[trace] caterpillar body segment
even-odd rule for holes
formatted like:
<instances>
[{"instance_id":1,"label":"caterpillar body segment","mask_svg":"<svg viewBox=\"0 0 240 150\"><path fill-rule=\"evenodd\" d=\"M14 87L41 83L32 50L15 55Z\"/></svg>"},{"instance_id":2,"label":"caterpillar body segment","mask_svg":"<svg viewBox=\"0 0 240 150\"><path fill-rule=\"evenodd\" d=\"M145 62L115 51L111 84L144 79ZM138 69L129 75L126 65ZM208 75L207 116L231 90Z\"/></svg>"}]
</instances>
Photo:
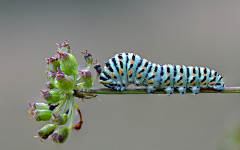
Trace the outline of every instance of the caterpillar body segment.
<instances>
[{"instance_id":1,"label":"caterpillar body segment","mask_svg":"<svg viewBox=\"0 0 240 150\"><path fill-rule=\"evenodd\" d=\"M139 55L132 53L121 53L117 54L106 62L104 69L100 76L99 81L100 83L109 88L122 91L127 88L129 84L133 84L136 86L146 86L148 93L154 93L156 89L162 89L167 92L170 96L173 92L175 87L181 94L185 94L187 88L191 89L194 94L198 94L201 88L213 88L220 92L224 89L224 83L222 80L223 77L218 74L215 70L211 70L205 67L200 67L192 66L186 67L183 65L173 65L169 64L161 65L153 63L145 59L142 59Z\"/></svg>"}]
</instances>

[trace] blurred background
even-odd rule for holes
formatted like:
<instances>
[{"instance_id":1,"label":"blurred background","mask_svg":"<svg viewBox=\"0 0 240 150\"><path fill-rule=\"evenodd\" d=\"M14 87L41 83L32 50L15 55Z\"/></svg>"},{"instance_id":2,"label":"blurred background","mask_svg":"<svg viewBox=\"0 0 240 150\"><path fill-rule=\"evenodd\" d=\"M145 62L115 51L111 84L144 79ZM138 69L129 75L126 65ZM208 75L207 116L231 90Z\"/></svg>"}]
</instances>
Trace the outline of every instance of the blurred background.
<instances>
[{"instance_id":1,"label":"blurred background","mask_svg":"<svg viewBox=\"0 0 240 150\"><path fill-rule=\"evenodd\" d=\"M113 150L143 150L147 149L182 150L211 150L218 149L228 133L237 128L240 122L240 103L239 94L200 94L196 96L190 94L182 95L176 94L172 96L162 95L98 95L102 102L93 99L83 102L79 99L75 98L81 109L84 123L80 132L72 131L65 143L61 145L57 145L50 140L44 140L44 144L41 144L39 139L32 138L45 123L41 123L28 119L32 116L26 112L29 108L28 101L35 102L43 102L39 89L44 89L46 79L44 58L54 56L57 49L56 42L62 43L67 40L79 64L86 64L80 51L88 50L101 65L117 53L126 52L133 52L155 63L164 64L168 63L177 64L202 66L216 70L223 76L226 86L240 86L240 71L239 67L240 45L240 0L234 0L164 0L129 0L115 0L43 1L34 1L30 0L18 1L0 0L0 67L2 71L0 75L0 149L9 149L28 150L49 149ZM96 80L94 87L101 88L102 86Z\"/></svg>"}]
</instances>

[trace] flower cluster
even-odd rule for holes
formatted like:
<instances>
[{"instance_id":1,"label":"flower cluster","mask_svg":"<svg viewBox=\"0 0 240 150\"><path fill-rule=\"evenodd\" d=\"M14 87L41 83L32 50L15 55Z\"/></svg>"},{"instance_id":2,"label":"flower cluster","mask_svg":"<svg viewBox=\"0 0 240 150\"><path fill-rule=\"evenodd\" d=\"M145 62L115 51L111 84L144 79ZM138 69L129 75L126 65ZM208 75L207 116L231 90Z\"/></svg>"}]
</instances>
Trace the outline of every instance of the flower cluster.
<instances>
[{"instance_id":1,"label":"flower cluster","mask_svg":"<svg viewBox=\"0 0 240 150\"><path fill-rule=\"evenodd\" d=\"M44 126L44 127L37 131L38 136L35 137L40 137L42 143L42 139L47 139L50 135L52 140L56 143L64 143L66 140L71 130L71 129L80 130L83 122L81 113L79 107L76 103L73 98L74 91L77 91L81 93L80 97L84 102L84 99L89 99L94 98L100 100L94 95L87 92L92 86L96 78L100 75L101 71L101 65L96 62L96 63L93 63L92 55L86 51L86 53L82 52L86 61L88 65L85 69L79 70L77 62L71 51L68 43L65 41L61 44L57 42L58 48L56 57L45 58L47 65L47 75L46 90L40 90L43 96L42 96L46 103L30 103L29 101L30 109L27 111L33 115L30 119L34 118L38 121L47 121L51 120L53 122ZM80 116L80 119L75 126L73 124L75 114L75 108ZM97 74L93 77L90 70L93 64L94 64L93 68L96 70ZM69 119L70 121L69 126L64 126L66 125Z\"/></svg>"}]
</instances>

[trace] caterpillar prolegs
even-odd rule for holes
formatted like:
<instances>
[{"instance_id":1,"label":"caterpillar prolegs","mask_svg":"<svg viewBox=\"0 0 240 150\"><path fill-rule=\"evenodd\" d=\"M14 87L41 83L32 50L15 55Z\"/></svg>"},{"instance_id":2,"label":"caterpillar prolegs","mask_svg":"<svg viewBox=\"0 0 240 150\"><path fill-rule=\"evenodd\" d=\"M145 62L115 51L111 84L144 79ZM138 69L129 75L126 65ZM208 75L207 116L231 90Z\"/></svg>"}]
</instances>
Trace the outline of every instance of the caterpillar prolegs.
<instances>
[{"instance_id":1,"label":"caterpillar prolegs","mask_svg":"<svg viewBox=\"0 0 240 150\"><path fill-rule=\"evenodd\" d=\"M154 93L156 89L162 89L167 92L170 96L173 92L175 87L181 94L185 94L187 88L191 89L194 94L198 94L201 87L202 88L206 88L208 87L213 88L220 92L224 89L224 83L222 80L223 77L218 74L215 70L211 70L205 67L200 67L192 66L186 67L183 65L173 65L169 64L161 65L153 63L143 58L143 60L139 55L132 53L121 53L117 54L106 62L103 71L100 76L99 81L100 83L109 88L122 91L127 88L129 84L133 84L136 86L146 86L148 93Z\"/></svg>"}]
</instances>

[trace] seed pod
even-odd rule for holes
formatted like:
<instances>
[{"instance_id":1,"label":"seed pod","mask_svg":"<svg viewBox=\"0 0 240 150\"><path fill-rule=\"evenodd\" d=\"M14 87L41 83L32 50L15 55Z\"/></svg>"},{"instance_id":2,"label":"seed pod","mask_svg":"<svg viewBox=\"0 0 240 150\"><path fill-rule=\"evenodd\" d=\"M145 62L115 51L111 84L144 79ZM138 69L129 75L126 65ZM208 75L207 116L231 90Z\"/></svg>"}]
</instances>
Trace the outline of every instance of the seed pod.
<instances>
[{"instance_id":1,"label":"seed pod","mask_svg":"<svg viewBox=\"0 0 240 150\"><path fill-rule=\"evenodd\" d=\"M48 89L52 89L56 87L54 85L54 81L56 74L56 72L52 70L49 70L47 73L47 87Z\"/></svg>"},{"instance_id":2,"label":"seed pod","mask_svg":"<svg viewBox=\"0 0 240 150\"><path fill-rule=\"evenodd\" d=\"M59 67L58 69L58 73L57 71L56 77L54 83L55 86L59 89L65 92L72 92L75 86L75 81L73 76L69 76L65 75L65 73L60 71Z\"/></svg>"},{"instance_id":3,"label":"seed pod","mask_svg":"<svg viewBox=\"0 0 240 150\"><path fill-rule=\"evenodd\" d=\"M51 57L49 58L45 58L47 65L48 71L53 70L53 71L57 71L57 67L60 67L60 64L57 57Z\"/></svg>"},{"instance_id":4,"label":"seed pod","mask_svg":"<svg viewBox=\"0 0 240 150\"><path fill-rule=\"evenodd\" d=\"M53 89L54 88L52 82L51 81L47 81L46 85L48 89ZM53 81L53 83L54 83L54 82Z\"/></svg>"},{"instance_id":5,"label":"seed pod","mask_svg":"<svg viewBox=\"0 0 240 150\"><path fill-rule=\"evenodd\" d=\"M92 55L89 53L88 54L86 49L86 53L82 52L80 53L84 54L84 58L86 62L87 62L89 66L88 68L89 70L91 66L93 61Z\"/></svg>"},{"instance_id":6,"label":"seed pod","mask_svg":"<svg viewBox=\"0 0 240 150\"><path fill-rule=\"evenodd\" d=\"M42 92L43 96L43 97L48 103L53 104L58 102L63 99L61 95L61 91L59 90L39 90Z\"/></svg>"},{"instance_id":7,"label":"seed pod","mask_svg":"<svg viewBox=\"0 0 240 150\"><path fill-rule=\"evenodd\" d=\"M57 126L56 124L48 124L44 126L44 127L37 131L39 137L41 137L43 139L47 139L49 136L50 135L52 134Z\"/></svg>"},{"instance_id":8,"label":"seed pod","mask_svg":"<svg viewBox=\"0 0 240 150\"><path fill-rule=\"evenodd\" d=\"M82 70L80 71L79 69L78 73L79 71L80 81L83 81L84 82L83 86L84 88L88 88L92 87L92 86L94 82L94 81L91 75L91 71L89 70Z\"/></svg>"},{"instance_id":9,"label":"seed pod","mask_svg":"<svg viewBox=\"0 0 240 150\"><path fill-rule=\"evenodd\" d=\"M75 58L72 54L61 52L56 51L58 54L58 56L60 64L60 70L64 72L67 75L73 75L75 77L77 74L78 67L77 62Z\"/></svg>"},{"instance_id":10,"label":"seed pod","mask_svg":"<svg viewBox=\"0 0 240 150\"><path fill-rule=\"evenodd\" d=\"M101 66L99 63L98 64L96 59L96 63L92 63L94 64L94 69L95 69L97 73L96 77L97 77L101 74L102 68L101 70Z\"/></svg>"},{"instance_id":11,"label":"seed pod","mask_svg":"<svg viewBox=\"0 0 240 150\"><path fill-rule=\"evenodd\" d=\"M68 44L66 39L62 44L60 43L56 43L58 46L59 44L58 48L59 52L63 52L72 54L72 53L70 49L69 42Z\"/></svg>"},{"instance_id":12,"label":"seed pod","mask_svg":"<svg viewBox=\"0 0 240 150\"><path fill-rule=\"evenodd\" d=\"M60 143L61 144L65 142L68 137L69 133L69 129L68 128L64 126L60 126L57 131L56 131L51 135L52 139L55 143Z\"/></svg>"},{"instance_id":13,"label":"seed pod","mask_svg":"<svg viewBox=\"0 0 240 150\"><path fill-rule=\"evenodd\" d=\"M47 121L51 120L52 116L52 112L49 110L37 110L39 109L36 110L33 112L34 116L33 116L36 120L37 121ZM32 119L31 117L30 119Z\"/></svg>"},{"instance_id":14,"label":"seed pod","mask_svg":"<svg viewBox=\"0 0 240 150\"><path fill-rule=\"evenodd\" d=\"M29 108L28 112L31 113L37 109L42 110L48 110L49 109L49 105L44 103L38 103L34 102L32 105L29 100L30 110Z\"/></svg>"},{"instance_id":15,"label":"seed pod","mask_svg":"<svg viewBox=\"0 0 240 150\"><path fill-rule=\"evenodd\" d=\"M53 118L52 121L56 123L58 125L63 125L67 123L68 119L68 115L66 114L60 114L62 115L57 114L53 114Z\"/></svg>"}]
</instances>

